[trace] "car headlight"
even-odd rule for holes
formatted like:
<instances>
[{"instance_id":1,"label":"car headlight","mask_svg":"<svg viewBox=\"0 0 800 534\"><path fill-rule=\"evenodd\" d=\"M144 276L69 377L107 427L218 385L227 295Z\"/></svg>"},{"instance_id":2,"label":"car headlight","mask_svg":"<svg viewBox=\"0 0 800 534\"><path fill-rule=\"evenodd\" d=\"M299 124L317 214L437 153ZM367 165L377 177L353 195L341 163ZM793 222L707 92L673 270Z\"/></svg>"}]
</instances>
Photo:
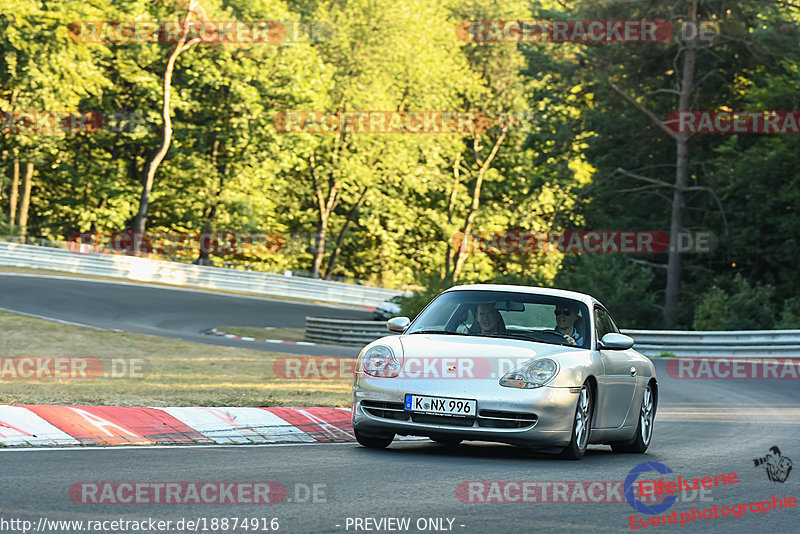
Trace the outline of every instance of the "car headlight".
<instances>
[{"instance_id":1,"label":"car headlight","mask_svg":"<svg viewBox=\"0 0 800 534\"><path fill-rule=\"evenodd\" d=\"M401 369L401 364L396 358L392 349L384 345L377 345L367 350L362 359L362 368L364 372L370 376L388 378L393 378L398 376Z\"/></svg>"},{"instance_id":2,"label":"car headlight","mask_svg":"<svg viewBox=\"0 0 800 534\"><path fill-rule=\"evenodd\" d=\"M547 358L543 358L534 361L518 369L512 370L502 377L499 382L501 386L527 389L531 389L541 387L554 378L558 371L558 365L554 360Z\"/></svg>"}]
</instances>

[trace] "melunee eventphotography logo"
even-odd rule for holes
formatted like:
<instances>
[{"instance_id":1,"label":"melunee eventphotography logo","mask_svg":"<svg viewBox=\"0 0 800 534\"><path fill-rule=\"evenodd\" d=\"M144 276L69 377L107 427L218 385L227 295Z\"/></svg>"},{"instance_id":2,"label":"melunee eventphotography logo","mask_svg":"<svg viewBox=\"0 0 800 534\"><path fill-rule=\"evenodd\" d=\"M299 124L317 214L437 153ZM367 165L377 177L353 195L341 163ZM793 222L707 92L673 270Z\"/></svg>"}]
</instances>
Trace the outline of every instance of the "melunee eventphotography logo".
<instances>
[{"instance_id":1,"label":"melunee eventphotography logo","mask_svg":"<svg viewBox=\"0 0 800 534\"><path fill-rule=\"evenodd\" d=\"M634 492L635 484L640 474L651 471L655 471L660 474L665 474L672 473L672 470L666 465L656 462L644 462L631 469L624 483L624 490L625 498L632 508L638 512L648 514L658 514L667 510L672 506L677 497L674 495L667 497L659 503L651 504L646 504L639 500Z\"/></svg>"},{"instance_id":2,"label":"melunee eventphotography logo","mask_svg":"<svg viewBox=\"0 0 800 534\"><path fill-rule=\"evenodd\" d=\"M673 472L669 467L658 462L645 462L638 465L631 470L625 480L624 487L625 498L634 510L641 513L655 515L666 511L675 503L677 496L686 491L693 491L731 485L738 483L738 475L734 472L718 474L719 475L689 478L678 475L676 480L665 480L664 476L654 480L637 480L641 474L653 471L665 475ZM651 504L645 504L641 498L649 496L664 500ZM638 487L638 493L634 491Z\"/></svg>"},{"instance_id":3,"label":"melunee eventphotography logo","mask_svg":"<svg viewBox=\"0 0 800 534\"><path fill-rule=\"evenodd\" d=\"M782 456L780 450L777 446L773 446L769 450L768 454L762 457L753 459L755 467L763 467L766 471L768 479L773 482L778 482L782 483L786 481L792 469L792 460L785 456Z\"/></svg>"}]
</instances>

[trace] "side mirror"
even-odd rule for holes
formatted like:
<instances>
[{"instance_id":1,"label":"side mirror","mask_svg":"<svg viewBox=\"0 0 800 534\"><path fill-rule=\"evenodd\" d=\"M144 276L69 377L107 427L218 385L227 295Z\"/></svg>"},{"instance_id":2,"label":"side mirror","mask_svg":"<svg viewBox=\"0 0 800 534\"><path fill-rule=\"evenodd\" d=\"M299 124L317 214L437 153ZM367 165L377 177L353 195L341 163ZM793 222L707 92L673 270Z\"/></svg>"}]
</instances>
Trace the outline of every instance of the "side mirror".
<instances>
[{"instance_id":1,"label":"side mirror","mask_svg":"<svg viewBox=\"0 0 800 534\"><path fill-rule=\"evenodd\" d=\"M407 329L411 322L408 317L395 317L388 320L386 324L387 328L390 332L403 333Z\"/></svg>"},{"instance_id":2,"label":"side mirror","mask_svg":"<svg viewBox=\"0 0 800 534\"><path fill-rule=\"evenodd\" d=\"M598 344L598 349L605 350L624 350L631 349L634 344L634 340L632 337L618 333L609 333L604 335Z\"/></svg>"}]
</instances>

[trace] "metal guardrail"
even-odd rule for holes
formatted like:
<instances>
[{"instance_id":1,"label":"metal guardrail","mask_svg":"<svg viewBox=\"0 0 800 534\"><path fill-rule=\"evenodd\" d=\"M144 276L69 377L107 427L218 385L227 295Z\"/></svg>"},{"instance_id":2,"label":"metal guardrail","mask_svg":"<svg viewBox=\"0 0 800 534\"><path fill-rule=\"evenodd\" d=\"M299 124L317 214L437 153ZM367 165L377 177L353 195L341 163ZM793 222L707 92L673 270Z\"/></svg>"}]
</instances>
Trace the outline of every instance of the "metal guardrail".
<instances>
[{"instance_id":1,"label":"metal guardrail","mask_svg":"<svg viewBox=\"0 0 800 534\"><path fill-rule=\"evenodd\" d=\"M370 306L376 306L395 295L401 295L401 291L335 282L248 271L243 271L149 259L115 254L84 254L63 249L14 243L0 242L0 265L54 270L82 274L151 282L159 282L190 287L246 292L269 296L301 298L325 302Z\"/></svg>"},{"instance_id":2,"label":"metal guardrail","mask_svg":"<svg viewBox=\"0 0 800 534\"><path fill-rule=\"evenodd\" d=\"M305 341L328 344L351 346L363 346L381 337L392 334L386 328L386 321L358 321L311 317L306 317Z\"/></svg>"},{"instance_id":3,"label":"metal guardrail","mask_svg":"<svg viewBox=\"0 0 800 534\"><path fill-rule=\"evenodd\" d=\"M648 356L657 356L665 352L680 357L718 357L733 358L756 357L800 357L800 330L746 331L719 331L713 332L634 330L623 330L622 332L634 338L636 350ZM353 321L312 317L306 317L306 340L321 343L354 346L362 346L381 337L389 335L385 321Z\"/></svg>"},{"instance_id":4,"label":"metal guardrail","mask_svg":"<svg viewBox=\"0 0 800 534\"><path fill-rule=\"evenodd\" d=\"M664 331L642 330L626 330L622 331L635 339L635 349L646 355L658 355L664 351L680 357L722 357L733 358L756 357L800 357L800 330L760 330L738 331Z\"/></svg>"}]
</instances>

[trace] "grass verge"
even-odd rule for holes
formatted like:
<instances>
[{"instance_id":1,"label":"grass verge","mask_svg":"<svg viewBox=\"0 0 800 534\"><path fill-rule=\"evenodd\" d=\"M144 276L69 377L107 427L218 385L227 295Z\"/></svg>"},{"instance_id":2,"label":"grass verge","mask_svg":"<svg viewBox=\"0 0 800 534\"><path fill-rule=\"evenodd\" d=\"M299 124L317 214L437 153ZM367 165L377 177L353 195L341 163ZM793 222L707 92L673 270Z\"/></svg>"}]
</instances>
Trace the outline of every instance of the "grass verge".
<instances>
[{"instance_id":1,"label":"grass verge","mask_svg":"<svg viewBox=\"0 0 800 534\"><path fill-rule=\"evenodd\" d=\"M349 406L351 386L350 379L309 379L289 380L276 377L271 370L276 359L294 356L284 354L203 344L146 335L85 329L0 311L0 404L69 404L143 406ZM144 372L133 377L52 379L11 378L21 362L10 358L99 358L108 367L114 359L118 362L145 359Z\"/></svg>"}]
</instances>

